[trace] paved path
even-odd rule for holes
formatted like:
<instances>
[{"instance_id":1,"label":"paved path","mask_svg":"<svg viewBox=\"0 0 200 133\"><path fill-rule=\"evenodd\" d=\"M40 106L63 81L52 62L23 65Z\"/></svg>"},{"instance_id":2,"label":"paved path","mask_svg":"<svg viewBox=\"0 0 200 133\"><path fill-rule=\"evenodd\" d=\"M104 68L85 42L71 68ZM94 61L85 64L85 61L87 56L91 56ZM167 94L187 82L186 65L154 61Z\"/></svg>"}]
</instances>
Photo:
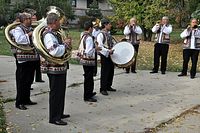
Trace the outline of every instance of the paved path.
<instances>
[{"instance_id":1,"label":"paved path","mask_svg":"<svg viewBox=\"0 0 200 133\"><path fill-rule=\"evenodd\" d=\"M96 98L98 99L98 103L87 103L83 101L83 77L82 75L83 71L81 65L70 65L70 69L68 72L68 78L67 82L68 86L66 96L65 112L71 114L70 118L63 120L68 122L68 126L56 126L48 123L48 79L46 75L42 75L46 83L34 83L32 87L34 88L31 98L33 102L38 102L38 104L33 106L29 106L27 111L20 111L14 107L14 102L7 102L5 105L5 109L7 117L7 121L10 132L17 133L108 133L112 132L117 133L141 133L147 131L148 128L154 128L163 122L165 122L179 115L183 112L199 104L200 104L200 74L197 74L197 78L192 80L188 77L178 78L177 73L167 72L166 75L161 75L160 73L152 75L147 71L140 71L136 74L127 74L121 69L116 69L115 74L113 87L119 91L109 93L109 96L104 96L99 94L99 74L96 78L95 85L95 90L97 94ZM0 80L5 80L8 82L0 82L0 91L5 99L14 99L16 94L15 83L15 63L13 57L4 56L0 56ZM199 129L195 129L194 131L199 131ZM162 131L167 132L167 129L166 129ZM187 130L183 130L183 132Z\"/></svg>"}]
</instances>

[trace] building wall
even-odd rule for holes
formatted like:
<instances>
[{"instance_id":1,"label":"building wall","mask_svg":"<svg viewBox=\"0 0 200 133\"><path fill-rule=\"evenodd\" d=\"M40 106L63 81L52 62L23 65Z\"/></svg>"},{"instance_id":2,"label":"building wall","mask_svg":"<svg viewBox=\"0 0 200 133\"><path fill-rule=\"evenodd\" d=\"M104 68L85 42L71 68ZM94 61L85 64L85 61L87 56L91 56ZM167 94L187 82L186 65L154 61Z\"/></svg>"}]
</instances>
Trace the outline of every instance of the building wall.
<instances>
[{"instance_id":1,"label":"building wall","mask_svg":"<svg viewBox=\"0 0 200 133\"><path fill-rule=\"evenodd\" d=\"M80 16L84 16L85 14L85 10L89 9L87 7L87 0L77 0L76 3L76 7L74 8L75 12L75 15ZM107 15L105 16L109 15L112 15L112 9L110 5L108 4L107 0L100 0L98 4L99 4L99 7L102 11L103 15Z\"/></svg>"}]
</instances>

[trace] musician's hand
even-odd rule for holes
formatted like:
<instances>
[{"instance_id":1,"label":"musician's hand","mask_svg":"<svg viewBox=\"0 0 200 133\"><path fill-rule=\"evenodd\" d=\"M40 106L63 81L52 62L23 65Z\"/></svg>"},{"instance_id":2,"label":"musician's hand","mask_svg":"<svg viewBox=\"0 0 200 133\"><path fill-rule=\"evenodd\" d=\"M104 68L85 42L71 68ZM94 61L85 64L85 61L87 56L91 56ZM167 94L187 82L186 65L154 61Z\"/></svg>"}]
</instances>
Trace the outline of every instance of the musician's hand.
<instances>
[{"instance_id":1,"label":"musician's hand","mask_svg":"<svg viewBox=\"0 0 200 133\"><path fill-rule=\"evenodd\" d=\"M96 45L95 49L97 52L102 50L102 48L97 46Z\"/></svg>"},{"instance_id":2,"label":"musician's hand","mask_svg":"<svg viewBox=\"0 0 200 133\"><path fill-rule=\"evenodd\" d=\"M72 44L72 39L70 38L66 38L64 41L65 44L70 45Z\"/></svg>"},{"instance_id":3,"label":"musician's hand","mask_svg":"<svg viewBox=\"0 0 200 133\"><path fill-rule=\"evenodd\" d=\"M113 50L110 50L109 53L111 56L114 52L114 48Z\"/></svg>"},{"instance_id":4,"label":"musician's hand","mask_svg":"<svg viewBox=\"0 0 200 133\"><path fill-rule=\"evenodd\" d=\"M28 33L28 36L32 36L33 31L32 33L32 31Z\"/></svg>"}]
</instances>

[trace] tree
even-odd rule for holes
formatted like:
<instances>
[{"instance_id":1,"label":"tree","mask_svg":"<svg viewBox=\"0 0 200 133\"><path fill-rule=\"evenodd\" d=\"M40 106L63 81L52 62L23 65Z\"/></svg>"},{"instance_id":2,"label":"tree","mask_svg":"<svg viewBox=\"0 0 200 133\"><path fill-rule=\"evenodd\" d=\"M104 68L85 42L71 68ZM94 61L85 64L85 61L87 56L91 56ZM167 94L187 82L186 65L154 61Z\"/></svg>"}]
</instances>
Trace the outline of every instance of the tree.
<instances>
[{"instance_id":1,"label":"tree","mask_svg":"<svg viewBox=\"0 0 200 133\"><path fill-rule=\"evenodd\" d=\"M97 0L95 0L90 4L89 8L90 6L89 10L88 10L85 12L87 16L88 15L89 17L96 18L100 18L98 19L102 18L101 8L100 10L98 4Z\"/></svg>"},{"instance_id":2,"label":"tree","mask_svg":"<svg viewBox=\"0 0 200 133\"><path fill-rule=\"evenodd\" d=\"M156 23L156 21L161 19L162 16L166 15L168 11L167 8L167 3L162 0L109 0L113 8L115 13L115 17L114 17L116 20L124 18L123 19L128 22L131 17L136 17L143 30L144 36L144 40L151 40L152 34L151 30L152 26Z\"/></svg>"},{"instance_id":3,"label":"tree","mask_svg":"<svg viewBox=\"0 0 200 133\"><path fill-rule=\"evenodd\" d=\"M65 13L66 17L70 19L74 19L75 17L74 12L71 5L71 1L69 0L33 0L21 0L15 1L14 5L10 4L12 3L5 2L8 0L0 0L0 13L1 11L0 19L2 15L4 19L6 19L7 23L9 20L7 19L11 19L11 17L13 21L14 19L14 17L17 12L22 12L25 8L29 8L33 9L37 11L37 14L36 14L39 19L46 16L46 8L49 6L56 6L61 8Z\"/></svg>"}]
</instances>

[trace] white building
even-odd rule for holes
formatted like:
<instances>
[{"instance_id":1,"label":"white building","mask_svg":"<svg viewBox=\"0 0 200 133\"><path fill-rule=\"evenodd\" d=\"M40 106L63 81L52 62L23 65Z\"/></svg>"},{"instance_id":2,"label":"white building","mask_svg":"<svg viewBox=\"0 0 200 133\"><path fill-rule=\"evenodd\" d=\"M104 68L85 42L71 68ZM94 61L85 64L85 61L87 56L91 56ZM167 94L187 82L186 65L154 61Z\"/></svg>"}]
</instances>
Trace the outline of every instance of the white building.
<instances>
[{"instance_id":1,"label":"white building","mask_svg":"<svg viewBox=\"0 0 200 133\"><path fill-rule=\"evenodd\" d=\"M72 6L73 6L75 11L75 15L80 16L84 16L85 14L85 12L88 8L89 10L89 5L94 1L92 0L72 0ZM112 13L112 8L108 2L107 0L97 0L99 7L101 10L103 15L112 15L113 11Z\"/></svg>"}]
</instances>

